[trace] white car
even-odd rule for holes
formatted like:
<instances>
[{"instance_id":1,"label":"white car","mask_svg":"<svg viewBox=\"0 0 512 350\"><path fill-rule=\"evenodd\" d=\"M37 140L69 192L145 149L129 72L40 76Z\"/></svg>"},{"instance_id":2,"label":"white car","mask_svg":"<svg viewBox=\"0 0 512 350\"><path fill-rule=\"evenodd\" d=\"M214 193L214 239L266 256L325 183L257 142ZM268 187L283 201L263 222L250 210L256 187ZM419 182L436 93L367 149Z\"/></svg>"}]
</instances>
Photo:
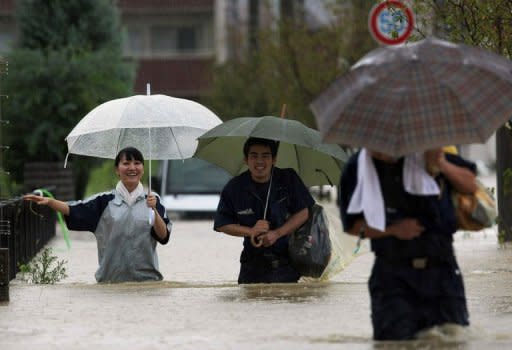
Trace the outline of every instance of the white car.
<instances>
[{"instance_id":1,"label":"white car","mask_svg":"<svg viewBox=\"0 0 512 350\"><path fill-rule=\"evenodd\" d=\"M170 217L181 217L191 214L205 214L212 217L217 208L221 192L224 186L231 177L224 169L203 160L195 158L191 158L183 160L165 160L160 163L160 176L158 180L157 191L160 195L162 202Z\"/></svg>"}]
</instances>

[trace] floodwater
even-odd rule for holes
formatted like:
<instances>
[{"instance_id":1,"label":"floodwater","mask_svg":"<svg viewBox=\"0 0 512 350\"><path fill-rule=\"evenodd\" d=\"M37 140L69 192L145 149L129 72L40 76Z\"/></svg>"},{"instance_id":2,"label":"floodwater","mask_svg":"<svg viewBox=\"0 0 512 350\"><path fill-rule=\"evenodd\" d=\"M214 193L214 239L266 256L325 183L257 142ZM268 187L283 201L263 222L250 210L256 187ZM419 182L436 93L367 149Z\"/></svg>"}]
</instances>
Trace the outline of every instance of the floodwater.
<instances>
[{"instance_id":1,"label":"floodwater","mask_svg":"<svg viewBox=\"0 0 512 350\"><path fill-rule=\"evenodd\" d=\"M49 243L61 260L66 258L69 277L55 285L32 285L17 279L10 284L10 302L0 304L0 349L92 349L116 348L128 349L333 349L512 349L512 248L499 247L494 229L473 233L457 233L455 247L464 276L472 325L466 329L448 327L429 330L421 340L408 342L373 342L372 337L367 281L374 256L363 247L363 253L355 258L352 253L355 240L342 238L345 269L326 282L302 282L294 285L276 284L241 286L236 284L242 240L214 232L210 220L175 220L170 244L158 248L161 269L165 281L148 283L96 284L93 276L97 266L96 245L92 234L85 232L71 232L72 248L68 251L60 234ZM335 215L336 207L330 203L328 210Z\"/></svg>"}]
</instances>

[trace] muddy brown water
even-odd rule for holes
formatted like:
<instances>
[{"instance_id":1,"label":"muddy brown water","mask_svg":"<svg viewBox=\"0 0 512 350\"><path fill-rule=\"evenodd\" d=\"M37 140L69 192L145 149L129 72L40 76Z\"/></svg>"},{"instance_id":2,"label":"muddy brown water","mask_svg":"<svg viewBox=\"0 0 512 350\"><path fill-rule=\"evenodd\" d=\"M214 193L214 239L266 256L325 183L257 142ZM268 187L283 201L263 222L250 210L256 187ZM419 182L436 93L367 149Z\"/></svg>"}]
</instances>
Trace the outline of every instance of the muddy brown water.
<instances>
[{"instance_id":1,"label":"muddy brown water","mask_svg":"<svg viewBox=\"0 0 512 350\"><path fill-rule=\"evenodd\" d=\"M471 323L469 328L439 328L430 330L418 341L397 343L373 342L372 337L367 281L374 256L367 252L353 259L346 268L328 282L304 282L292 285L283 284L240 286L236 284L242 240L213 232L210 220L176 220L169 245L158 247L160 265L165 281L148 283L96 284L94 278L97 262L96 243L91 233L71 232L72 248L68 251L60 234L49 244L61 259L66 259L69 277L55 285L31 285L17 279L10 282L10 302L0 304L0 349L89 349L93 348L152 349L440 349L511 349L512 345L512 248L499 247L495 229L470 234L461 232L456 234L455 248L465 280Z\"/></svg>"}]
</instances>

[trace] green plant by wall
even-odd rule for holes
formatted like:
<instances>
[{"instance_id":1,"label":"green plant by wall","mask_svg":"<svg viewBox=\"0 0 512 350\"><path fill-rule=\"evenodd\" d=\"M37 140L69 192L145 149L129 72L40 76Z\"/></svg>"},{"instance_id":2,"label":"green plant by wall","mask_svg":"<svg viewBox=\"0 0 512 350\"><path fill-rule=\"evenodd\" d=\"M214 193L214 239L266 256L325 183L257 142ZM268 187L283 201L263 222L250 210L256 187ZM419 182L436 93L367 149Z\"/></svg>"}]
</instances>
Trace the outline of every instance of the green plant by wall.
<instances>
[{"instance_id":1,"label":"green plant by wall","mask_svg":"<svg viewBox=\"0 0 512 350\"><path fill-rule=\"evenodd\" d=\"M20 265L19 267L22 279L30 283L39 284L54 284L67 277L67 274L65 265L68 261L64 260L59 260L53 253L52 248L46 248L29 263Z\"/></svg>"}]
</instances>

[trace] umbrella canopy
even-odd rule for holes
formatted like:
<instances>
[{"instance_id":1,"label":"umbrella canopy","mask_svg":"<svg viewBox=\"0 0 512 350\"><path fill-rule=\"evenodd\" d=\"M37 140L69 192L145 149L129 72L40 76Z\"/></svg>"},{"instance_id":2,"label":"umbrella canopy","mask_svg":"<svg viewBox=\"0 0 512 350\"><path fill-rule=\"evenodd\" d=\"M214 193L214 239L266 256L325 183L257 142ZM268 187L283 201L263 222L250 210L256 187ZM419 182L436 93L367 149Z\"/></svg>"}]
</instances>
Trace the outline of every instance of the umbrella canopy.
<instances>
[{"instance_id":1,"label":"umbrella canopy","mask_svg":"<svg viewBox=\"0 0 512 350\"><path fill-rule=\"evenodd\" d=\"M323 144L319 132L306 126L298 121L270 116L262 117L243 117L230 120L219 125L199 137L199 144L194 157L204 159L225 169L232 175L238 175L247 169L243 152L243 146L248 137L257 137L280 141L276 162L276 166L283 168L294 168L307 186L332 184L338 180L345 160L347 156L340 146L333 144Z\"/></svg>"},{"instance_id":2,"label":"umbrella canopy","mask_svg":"<svg viewBox=\"0 0 512 350\"><path fill-rule=\"evenodd\" d=\"M112 100L99 105L87 114L74 128L66 138L69 153L104 158L114 158L120 150L130 145L140 150L146 159L183 159L191 157L196 150L198 137L208 130L222 122L211 110L194 101L156 94L158 95L138 95Z\"/></svg>"},{"instance_id":3,"label":"umbrella canopy","mask_svg":"<svg viewBox=\"0 0 512 350\"><path fill-rule=\"evenodd\" d=\"M428 38L421 41L398 46L381 47L370 52L354 65L349 72L336 80L312 102L311 107L325 141L372 149L396 156L446 145L485 142L495 130L507 121L512 115L512 62L506 58L479 48L452 43L434 38Z\"/></svg>"}]
</instances>

